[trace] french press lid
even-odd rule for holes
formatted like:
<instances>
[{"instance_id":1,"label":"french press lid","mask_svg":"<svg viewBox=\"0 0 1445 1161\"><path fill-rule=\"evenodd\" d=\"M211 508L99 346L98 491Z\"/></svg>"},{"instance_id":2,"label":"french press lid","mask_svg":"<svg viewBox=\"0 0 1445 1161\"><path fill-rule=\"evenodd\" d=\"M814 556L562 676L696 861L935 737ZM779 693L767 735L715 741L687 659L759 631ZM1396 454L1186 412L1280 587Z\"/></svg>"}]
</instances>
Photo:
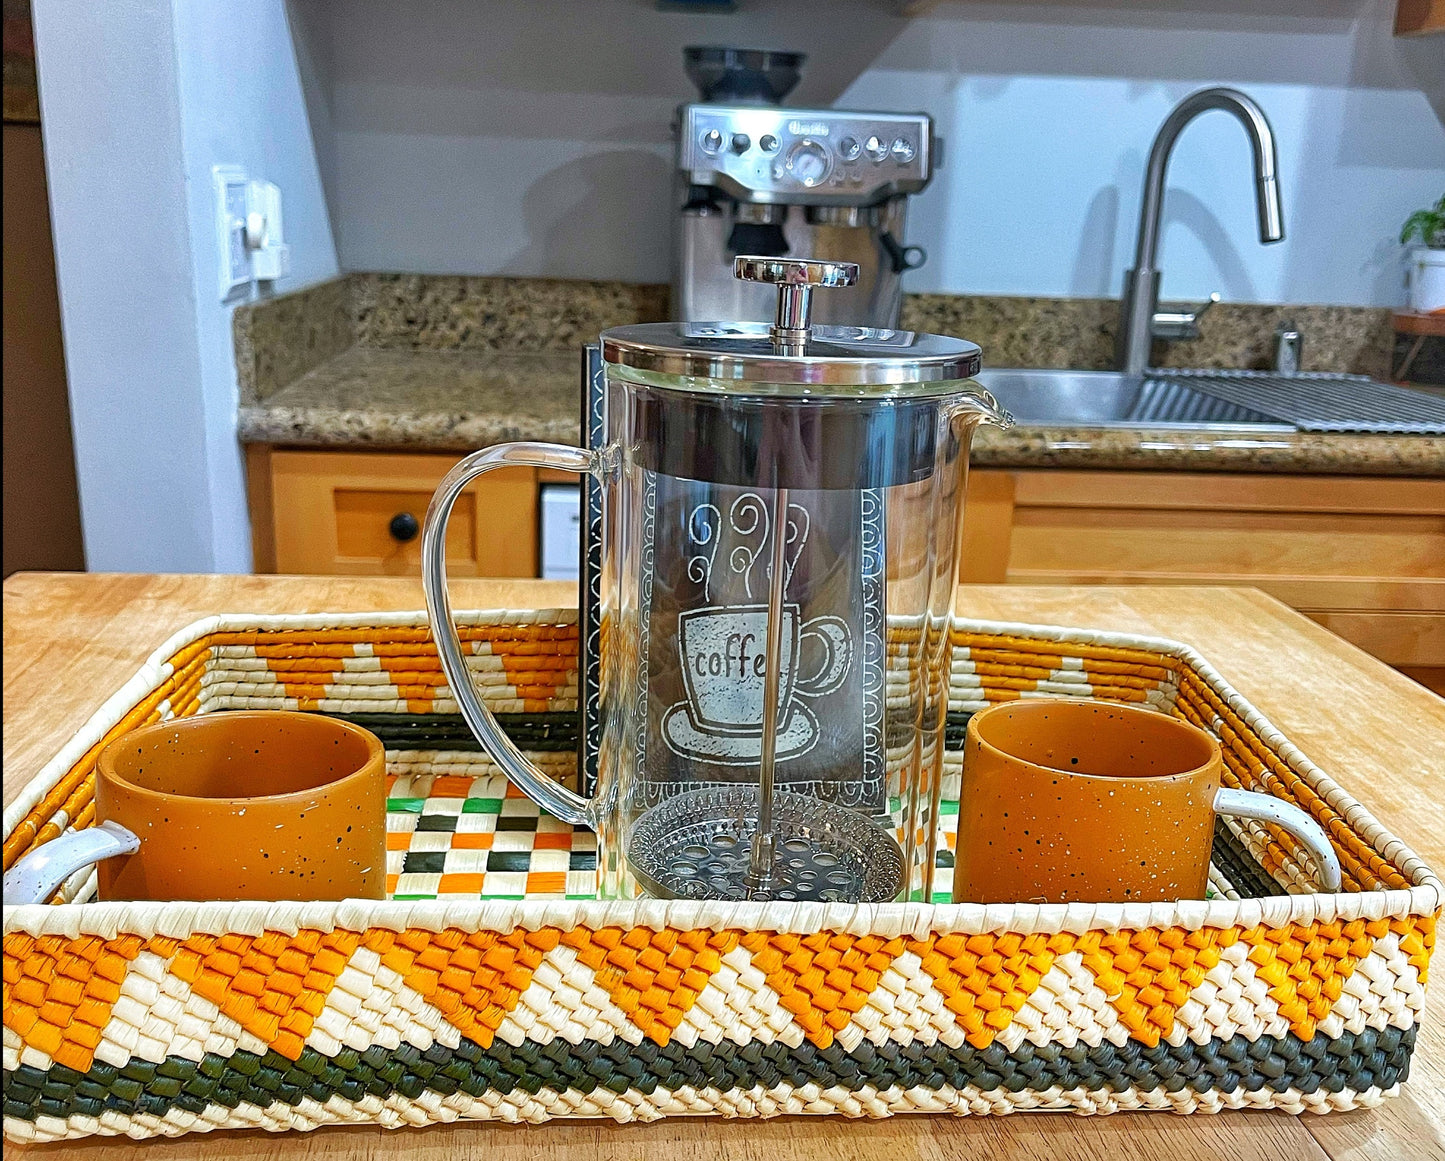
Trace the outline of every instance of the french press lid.
<instances>
[{"instance_id":1,"label":"french press lid","mask_svg":"<svg viewBox=\"0 0 1445 1161\"><path fill-rule=\"evenodd\" d=\"M608 372L638 385L628 403L632 451L648 470L678 477L735 485L769 482L778 487L844 489L888 487L920 481L932 473L940 407L972 401L979 416L1002 416L990 395L969 379L981 366L981 348L965 340L909 331L810 325L809 312L814 289L850 285L859 274L856 264L739 255L733 270L739 279L777 284L779 293L774 323L653 323L616 328L601 335Z\"/></svg>"},{"instance_id":2,"label":"french press lid","mask_svg":"<svg viewBox=\"0 0 1445 1161\"><path fill-rule=\"evenodd\" d=\"M603 361L620 367L689 381L671 385L686 390L718 390L735 390L733 384L773 385L772 393L845 398L931 394L957 389L942 386L971 378L981 367L981 348L965 340L912 331L839 326L811 326L811 297L814 289L849 286L858 280L857 264L739 255L734 262L734 276L742 280L777 284L779 293L773 324L741 322L649 323L611 329L601 334Z\"/></svg>"}]
</instances>

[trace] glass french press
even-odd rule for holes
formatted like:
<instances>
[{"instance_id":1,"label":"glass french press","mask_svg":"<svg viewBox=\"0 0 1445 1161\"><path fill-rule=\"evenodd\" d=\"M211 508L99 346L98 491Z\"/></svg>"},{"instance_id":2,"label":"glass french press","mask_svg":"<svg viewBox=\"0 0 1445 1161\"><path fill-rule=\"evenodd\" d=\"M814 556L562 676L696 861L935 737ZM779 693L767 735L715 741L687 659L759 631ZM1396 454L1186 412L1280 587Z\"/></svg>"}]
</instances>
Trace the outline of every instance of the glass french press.
<instances>
[{"instance_id":1,"label":"glass french press","mask_svg":"<svg viewBox=\"0 0 1445 1161\"><path fill-rule=\"evenodd\" d=\"M508 776L551 815L598 832L598 896L859 901L930 898L949 679L948 643L969 443L979 421L1008 422L988 393L969 380L980 366L980 348L962 340L904 331L809 326L811 292L852 283L858 268L850 264L739 256L735 276L779 285L775 323L646 323L603 332L605 443L592 449L523 442L492 446L466 457L443 479L428 511L422 549L425 594L442 665L465 721ZM517 465L591 473L603 493L598 777L594 797L584 798L535 769L503 732L473 688L445 589L445 528L454 503L471 479L493 468Z\"/></svg>"}]
</instances>

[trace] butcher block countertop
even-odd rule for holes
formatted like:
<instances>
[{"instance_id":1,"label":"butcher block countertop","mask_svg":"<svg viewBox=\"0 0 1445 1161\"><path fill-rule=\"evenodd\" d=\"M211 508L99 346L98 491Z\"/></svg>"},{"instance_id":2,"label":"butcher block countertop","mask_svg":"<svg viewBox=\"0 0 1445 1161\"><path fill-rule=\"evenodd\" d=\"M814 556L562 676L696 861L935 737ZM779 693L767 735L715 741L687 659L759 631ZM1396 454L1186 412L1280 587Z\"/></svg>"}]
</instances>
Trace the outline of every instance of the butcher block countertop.
<instances>
[{"instance_id":1,"label":"butcher block countertop","mask_svg":"<svg viewBox=\"0 0 1445 1161\"><path fill-rule=\"evenodd\" d=\"M1232 1161L1397 1161L1445 1157L1445 1015L1432 995L1402 1094L1374 1110L1299 1118L1276 1112L1181 1116L1130 1112L1097 1119L1039 1112L1003 1117L902 1116L876 1121L791 1117L766 1122L695 1118L625 1126L607 1122L557 1122L539 1127L468 1123L396 1132L373 1127L323 1129L313 1134L220 1133L142 1144L121 1138L7 1150L7 1155L91 1159L252 1159L294 1156L510 1161L737 1158L755 1161L880 1159L1085 1159L1183 1161L1224 1156ZM959 611L968 616L1093 627L1174 637L1194 644L1238 690L1437 870L1445 866L1445 701L1256 590L1212 588L968 586L960 590ZM212 613L409 610L424 606L419 582L397 578L16 574L4 582L4 790L6 802L174 629ZM456 581L452 599L463 607L541 607L576 603L570 582Z\"/></svg>"}]
</instances>

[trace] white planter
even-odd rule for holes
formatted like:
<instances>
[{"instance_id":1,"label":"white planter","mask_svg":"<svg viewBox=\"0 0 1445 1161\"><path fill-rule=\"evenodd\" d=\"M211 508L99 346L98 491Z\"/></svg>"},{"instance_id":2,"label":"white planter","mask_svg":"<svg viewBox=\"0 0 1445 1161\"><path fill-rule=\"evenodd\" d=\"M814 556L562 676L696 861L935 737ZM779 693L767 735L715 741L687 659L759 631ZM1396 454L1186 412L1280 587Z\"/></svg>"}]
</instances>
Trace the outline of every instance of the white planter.
<instances>
[{"instance_id":1,"label":"white planter","mask_svg":"<svg viewBox=\"0 0 1445 1161\"><path fill-rule=\"evenodd\" d=\"M1445 250L1420 247L1411 252L1409 263L1409 305L1411 310L1423 313L1445 310Z\"/></svg>"}]
</instances>

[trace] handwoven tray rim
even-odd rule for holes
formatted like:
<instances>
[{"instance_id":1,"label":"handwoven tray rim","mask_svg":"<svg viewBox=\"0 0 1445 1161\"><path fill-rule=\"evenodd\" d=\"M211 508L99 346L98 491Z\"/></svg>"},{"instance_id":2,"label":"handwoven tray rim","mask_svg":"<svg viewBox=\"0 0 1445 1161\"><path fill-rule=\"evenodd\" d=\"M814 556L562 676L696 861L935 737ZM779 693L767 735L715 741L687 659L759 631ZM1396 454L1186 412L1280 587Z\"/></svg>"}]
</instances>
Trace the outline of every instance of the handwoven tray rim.
<instances>
[{"instance_id":1,"label":"handwoven tray rim","mask_svg":"<svg viewBox=\"0 0 1445 1161\"><path fill-rule=\"evenodd\" d=\"M1141 649L1176 658L1194 668L1279 756L1414 886L1372 891L1317 892L1235 900L1181 901L1147 904L895 904L703 903L676 901L469 901L465 902L365 901L284 903L265 902L77 903L3 906L4 931L46 934L240 932L322 926L422 928L519 926L527 928L622 922L630 925L735 927L803 932L826 929L873 934L937 931L988 932L1058 932L1173 927L1276 926L1318 920L1395 917L1436 913L1445 901L1445 886L1429 867L1229 684L1195 648L1174 639L1096 629L955 617L953 630L1082 644L1100 644ZM171 634L41 769L4 812L3 831L6 836L64 773L170 671L169 658L213 632L364 628L423 627L429 623L424 610L380 613L221 614L199 619ZM576 608L498 609L457 612L458 624L576 624Z\"/></svg>"}]
</instances>

